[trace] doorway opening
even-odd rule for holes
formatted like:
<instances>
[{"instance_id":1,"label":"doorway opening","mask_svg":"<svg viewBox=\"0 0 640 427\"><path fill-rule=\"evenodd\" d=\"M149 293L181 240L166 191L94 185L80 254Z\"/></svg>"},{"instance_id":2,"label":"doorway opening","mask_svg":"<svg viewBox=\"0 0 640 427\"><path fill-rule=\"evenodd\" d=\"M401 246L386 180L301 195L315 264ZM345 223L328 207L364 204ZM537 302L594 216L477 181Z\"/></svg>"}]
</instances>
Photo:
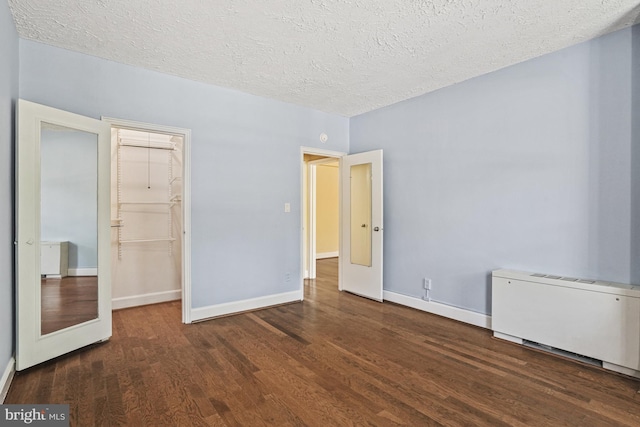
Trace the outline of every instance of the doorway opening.
<instances>
[{"instance_id":1,"label":"doorway opening","mask_svg":"<svg viewBox=\"0 0 640 427\"><path fill-rule=\"evenodd\" d=\"M189 211L188 148L190 134L189 130L110 119L103 119L111 123L111 255L112 301L113 310L182 299L182 323L190 323L189 242Z\"/></svg>"},{"instance_id":2,"label":"doorway opening","mask_svg":"<svg viewBox=\"0 0 640 427\"><path fill-rule=\"evenodd\" d=\"M313 193L316 188L317 168L338 159L339 228L338 289L378 301L383 302L383 150L376 150L349 155L324 150L308 149L303 148L301 150L301 205L302 219L301 246L302 250L300 299L304 300L305 283L313 284L317 254L315 241L317 228L314 216L317 211L313 204L317 200ZM310 285L308 290L313 291Z\"/></svg>"},{"instance_id":3,"label":"doorway opening","mask_svg":"<svg viewBox=\"0 0 640 427\"><path fill-rule=\"evenodd\" d=\"M333 259L337 265L340 254L340 165L339 161L344 153L313 149L302 149L302 219L303 223L302 232L302 264L303 279L310 280L316 279L318 272L316 266L317 260L324 260ZM303 280L303 293L305 280Z\"/></svg>"}]
</instances>

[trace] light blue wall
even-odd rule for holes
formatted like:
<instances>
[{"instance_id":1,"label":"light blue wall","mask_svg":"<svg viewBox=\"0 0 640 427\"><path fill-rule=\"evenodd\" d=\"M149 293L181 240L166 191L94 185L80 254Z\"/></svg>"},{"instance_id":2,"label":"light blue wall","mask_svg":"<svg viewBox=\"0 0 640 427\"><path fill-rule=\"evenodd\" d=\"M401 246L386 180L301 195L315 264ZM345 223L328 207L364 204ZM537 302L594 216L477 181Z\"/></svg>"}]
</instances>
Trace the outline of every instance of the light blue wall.
<instances>
[{"instance_id":1,"label":"light blue wall","mask_svg":"<svg viewBox=\"0 0 640 427\"><path fill-rule=\"evenodd\" d=\"M192 271L193 307L200 307L297 290L300 273L300 146L319 146L331 150L344 151L348 149L348 119L297 106L137 68L20 39L20 94L22 98L95 118L107 116L192 129ZM320 144L319 135L324 132L329 135L329 143ZM291 202L291 213L284 213L284 202ZM285 281L286 273L290 273L290 281Z\"/></svg>"},{"instance_id":2,"label":"light blue wall","mask_svg":"<svg viewBox=\"0 0 640 427\"><path fill-rule=\"evenodd\" d=\"M297 281L285 282L286 273L298 277L300 250L299 149L300 145L355 152L385 148L385 289L420 298L422 277L432 278L434 300L490 314L490 270L497 268L510 268L627 282L639 280L640 232L640 175L631 165L638 160L637 90L637 31L634 27L348 120L334 115L140 69L24 40L20 41L20 93L23 98L97 118L102 115L189 128L193 131L192 161L193 289L194 308L298 289ZM330 137L328 144L319 144L318 135L325 131ZM292 213L284 214L283 203L291 202Z\"/></svg>"},{"instance_id":3,"label":"light blue wall","mask_svg":"<svg viewBox=\"0 0 640 427\"><path fill-rule=\"evenodd\" d=\"M421 298L423 276L433 280L432 297L440 302L490 314L490 270L504 268L626 282L631 280L632 261L630 257L632 110L632 67L632 29L627 29L354 118L350 121L350 153L384 148L385 261L384 289Z\"/></svg>"},{"instance_id":4,"label":"light blue wall","mask_svg":"<svg viewBox=\"0 0 640 427\"><path fill-rule=\"evenodd\" d=\"M640 283L640 166L640 60L640 25L637 25L632 28L632 118L632 142L631 157L632 171L631 206L631 282L634 283Z\"/></svg>"},{"instance_id":5,"label":"light blue wall","mask_svg":"<svg viewBox=\"0 0 640 427\"><path fill-rule=\"evenodd\" d=\"M14 107L18 94L18 36L6 1L0 1L0 175L0 376L4 372L13 354L14 297L13 290L13 205L12 201L13 187Z\"/></svg>"},{"instance_id":6,"label":"light blue wall","mask_svg":"<svg viewBox=\"0 0 640 427\"><path fill-rule=\"evenodd\" d=\"M66 131L43 129L41 135L41 241L68 241L68 260L69 268L98 268L97 241L97 135L86 132L70 130Z\"/></svg>"}]
</instances>

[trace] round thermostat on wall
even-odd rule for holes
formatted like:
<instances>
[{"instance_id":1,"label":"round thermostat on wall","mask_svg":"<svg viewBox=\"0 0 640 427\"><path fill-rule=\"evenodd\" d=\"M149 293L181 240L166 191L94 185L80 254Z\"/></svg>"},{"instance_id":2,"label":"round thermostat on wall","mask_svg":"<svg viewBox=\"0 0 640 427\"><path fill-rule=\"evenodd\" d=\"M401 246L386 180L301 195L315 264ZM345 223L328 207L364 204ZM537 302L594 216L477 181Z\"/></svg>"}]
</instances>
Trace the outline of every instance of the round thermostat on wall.
<instances>
[{"instance_id":1,"label":"round thermostat on wall","mask_svg":"<svg viewBox=\"0 0 640 427\"><path fill-rule=\"evenodd\" d=\"M328 135L326 133L322 133L319 138L322 143L326 143L328 139Z\"/></svg>"}]
</instances>

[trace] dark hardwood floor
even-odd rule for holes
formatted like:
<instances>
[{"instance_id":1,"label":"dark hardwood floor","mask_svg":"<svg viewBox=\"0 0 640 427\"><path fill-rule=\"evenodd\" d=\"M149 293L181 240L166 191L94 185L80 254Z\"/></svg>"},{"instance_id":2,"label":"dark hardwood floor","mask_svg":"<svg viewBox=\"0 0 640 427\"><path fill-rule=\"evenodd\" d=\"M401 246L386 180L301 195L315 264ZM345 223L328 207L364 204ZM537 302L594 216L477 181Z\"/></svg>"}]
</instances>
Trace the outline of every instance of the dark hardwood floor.
<instances>
[{"instance_id":1,"label":"dark hardwood floor","mask_svg":"<svg viewBox=\"0 0 640 427\"><path fill-rule=\"evenodd\" d=\"M305 302L188 325L180 324L180 302L174 302L113 312L114 336L109 342L71 354L16 375L5 403L70 403L72 425L181 426L348 426L352 425L409 426L640 426L640 381L491 338L490 331L389 303L379 303L337 291L337 263L331 259L318 262L319 279L307 282Z\"/></svg>"},{"instance_id":2,"label":"dark hardwood floor","mask_svg":"<svg viewBox=\"0 0 640 427\"><path fill-rule=\"evenodd\" d=\"M41 279L41 314L41 331L43 335L97 318L98 312L98 287L97 276L79 276L73 277L69 276L61 279Z\"/></svg>"}]
</instances>

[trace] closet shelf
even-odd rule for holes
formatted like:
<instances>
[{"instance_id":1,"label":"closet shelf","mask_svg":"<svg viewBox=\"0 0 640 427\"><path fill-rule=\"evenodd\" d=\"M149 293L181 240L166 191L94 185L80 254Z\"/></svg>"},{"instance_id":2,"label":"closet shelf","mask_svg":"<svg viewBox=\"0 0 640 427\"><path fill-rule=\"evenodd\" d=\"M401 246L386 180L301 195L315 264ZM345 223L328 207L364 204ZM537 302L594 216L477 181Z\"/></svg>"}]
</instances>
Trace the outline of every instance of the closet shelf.
<instances>
[{"instance_id":1,"label":"closet shelf","mask_svg":"<svg viewBox=\"0 0 640 427\"><path fill-rule=\"evenodd\" d=\"M117 221L112 221L112 227L116 228L118 236L118 259L122 259L122 249L125 244L158 243L164 242L167 246L169 257L173 252L173 242L180 239L174 237L173 220L175 214L174 207L180 206L181 200L180 191L181 176L174 177L173 172L174 162L181 163L181 147L174 141L167 141L165 136L156 137L149 133L145 134L147 138L124 135L118 129L117 166ZM141 154L146 156L147 180L147 188L151 186L151 150L154 150L154 161L160 165L164 164L161 157L166 157L167 174L165 179L164 174L156 175L154 169L154 180L159 186L166 187L166 196L161 193L146 193L147 197L140 192L142 188L137 185L142 184L141 177L137 175L127 176L127 180L131 180L130 184L137 184L133 186L125 186L123 199L123 156L125 161L130 156L131 161L141 161ZM145 236L132 236L135 238L124 238L125 231L124 224L120 217L125 216L128 228L136 229L138 224L145 221L150 214L157 215L166 215L168 229L162 231L163 226L159 223L154 226L155 231L149 233ZM130 150L124 147L130 147L135 148ZM164 155L157 150L164 151Z\"/></svg>"},{"instance_id":2,"label":"closet shelf","mask_svg":"<svg viewBox=\"0 0 640 427\"><path fill-rule=\"evenodd\" d=\"M123 240L119 240L119 243L137 243L158 242L172 242L176 240L175 238L161 238L157 239L139 239Z\"/></svg>"}]
</instances>

